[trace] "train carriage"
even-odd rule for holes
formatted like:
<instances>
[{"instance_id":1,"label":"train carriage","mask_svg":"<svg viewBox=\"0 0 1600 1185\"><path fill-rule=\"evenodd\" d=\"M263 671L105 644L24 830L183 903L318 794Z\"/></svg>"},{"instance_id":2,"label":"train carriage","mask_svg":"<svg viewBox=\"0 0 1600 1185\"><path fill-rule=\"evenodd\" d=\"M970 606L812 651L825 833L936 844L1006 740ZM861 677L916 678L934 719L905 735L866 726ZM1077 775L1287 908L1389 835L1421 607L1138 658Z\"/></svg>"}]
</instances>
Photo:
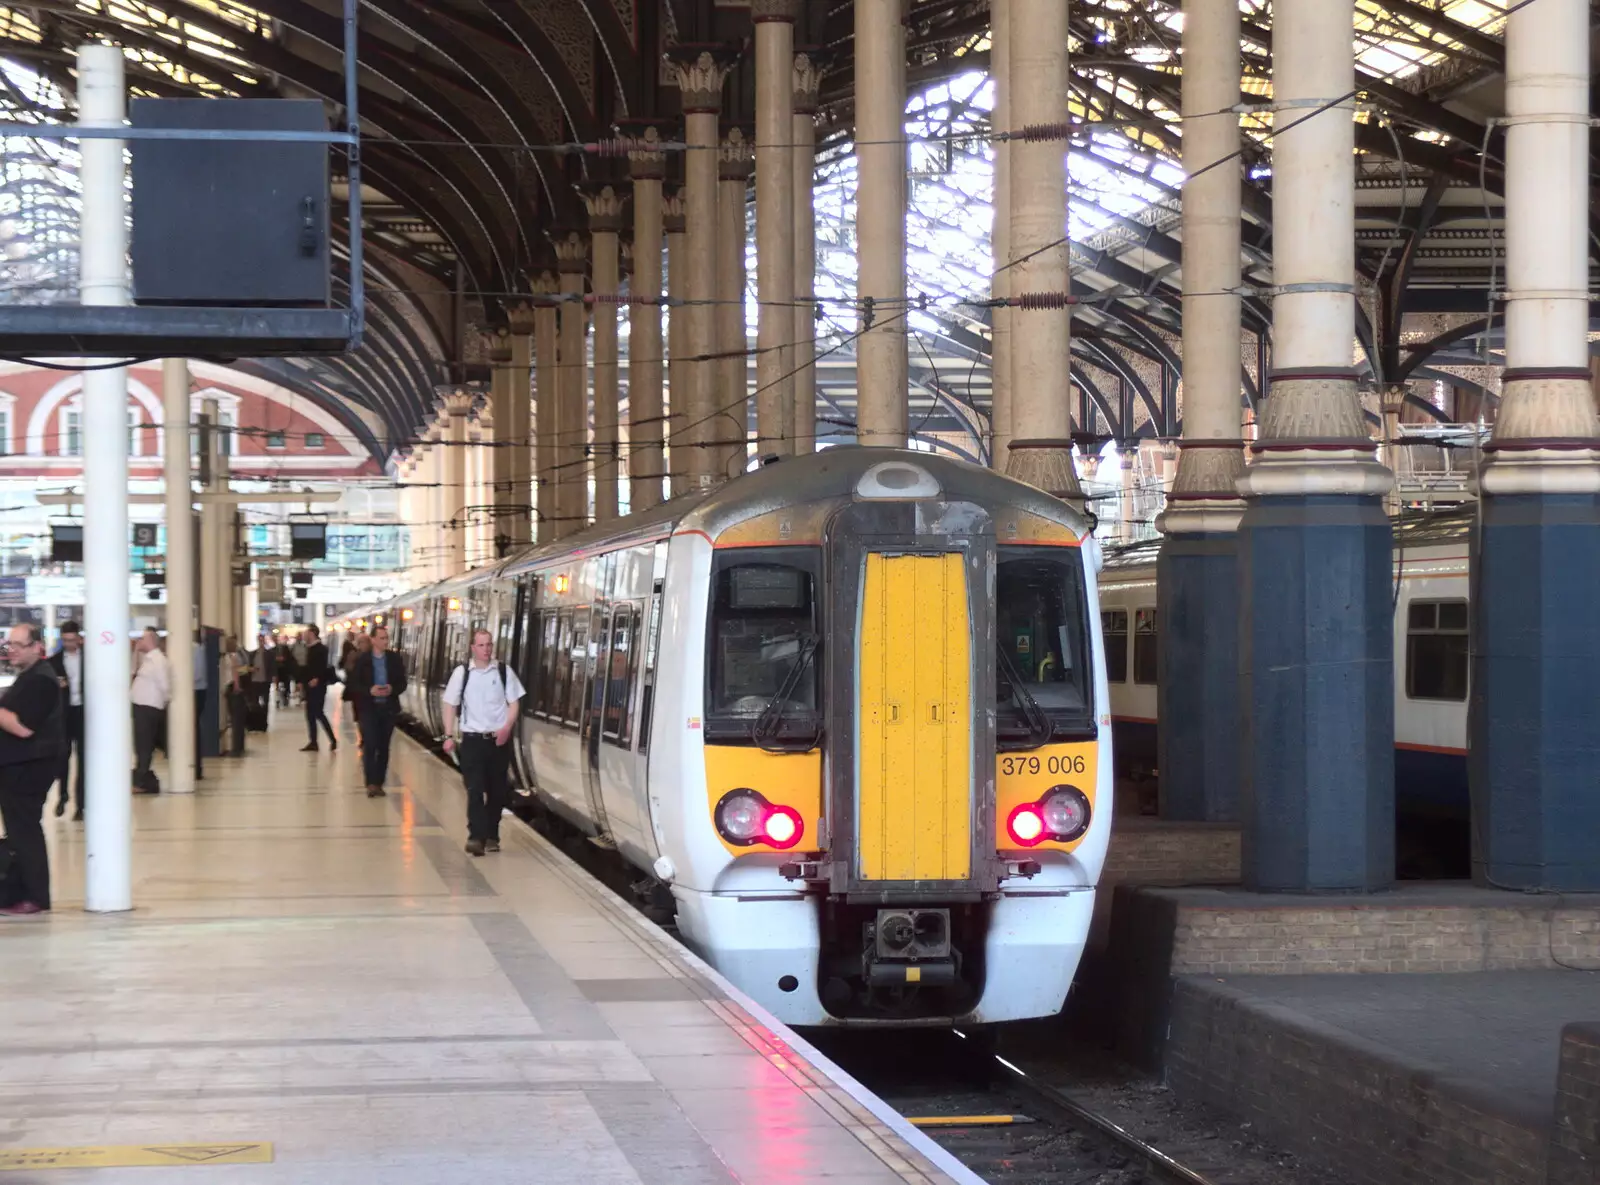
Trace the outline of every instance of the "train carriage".
<instances>
[{"instance_id":1,"label":"train carriage","mask_svg":"<svg viewBox=\"0 0 1600 1185\"><path fill-rule=\"evenodd\" d=\"M1403 516L1395 521L1394 572L1395 777L1398 839L1404 876L1465 876L1468 848L1467 722L1469 670L1469 538L1474 519L1470 513L1447 511ZM1109 703L1116 729L1115 767L1118 779L1137 784L1158 776L1158 647L1160 626L1156 571L1159 542L1146 542L1109 550L1100 582L1102 630L1105 641Z\"/></svg>"},{"instance_id":2,"label":"train carriage","mask_svg":"<svg viewBox=\"0 0 1600 1185\"><path fill-rule=\"evenodd\" d=\"M670 892L683 939L784 1021L797 1025L995 1022L1052 1014L1061 1008L1084 944L1112 817L1110 733L1096 585L1098 550L1081 515L1035 489L963 462L897 450L850 447L783 461L711 491L591 529L382 606L419 673L404 710L431 734L439 732L442 685L482 624L527 687L515 740L518 777L542 808L644 872L658 893Z\"/></svg>"}]
</instances>

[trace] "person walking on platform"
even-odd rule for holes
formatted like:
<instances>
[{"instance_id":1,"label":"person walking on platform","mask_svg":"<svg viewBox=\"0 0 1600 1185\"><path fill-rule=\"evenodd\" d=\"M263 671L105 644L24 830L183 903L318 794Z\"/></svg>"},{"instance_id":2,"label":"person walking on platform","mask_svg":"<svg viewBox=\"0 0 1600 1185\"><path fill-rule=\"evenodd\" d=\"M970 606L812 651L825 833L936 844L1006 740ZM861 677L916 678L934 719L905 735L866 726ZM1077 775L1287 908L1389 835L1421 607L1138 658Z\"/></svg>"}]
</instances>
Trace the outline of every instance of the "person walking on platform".
<instances>
[{"instance_id":1,"label":"person walking on platform","mask_svg":"<svg viewBox=\"0 0 1600 1185\"><path fill-rule=\"evenodd\" d=\"M274 663L278 691L277 702L279 708L288 709L291 705L291 695L292 687L297 677L297 668L293 651L287 642L280 638L275 648Z\"/></svg>"},{"instance_id":2,"label":"person walking on platform","mask_svg":"<svg viewBox=\"0 0 1600 1185\"><path fill-rule=\"evenodd\" d=\"M499 831L501 815L509 797L510 739L518 718L518 704L525 690L515 674L502 662L493 662L494 642L490 631L480 628L473 633L471 662L457 666L451 674L443 696L445 735L442 739L446 754L457 751L456 724L460 722L459 761L467 794L468 840L464 849L474 857L500 850Z\"/></svg>"},{"instance_id":3,"label":"person walking on platform","mask_svg":"<svg viewBox=\"0 0 1600 1185\"><path fill-rule=\"evenodd\" d=\"M337 751L337 739L324 711L327 688L331 670L328 649L320 639L320 631L314 624L305 628L303 637L307 638L305 656L300 666L302 692L309 737L309 743L302 748L302 752L317 752L319 747L318 725L327 734L331 751Z\"/></svg>"},{"instance_id":4,"label":"person walking on platform","mask_svg":"<svg viewBox=\"0 0 1600 1185\"><path fill-rule=\"evenodd\" d=\"M49 859L41 821L48 793L59 772L65 729L63 705L66 697L50 664L45 662L41 628L27 623L11 626L6 643L7 659L19 673L15 682L0 696L0 817L20 877L20 900L0 900L0 915L34 915L51 909Z\"/></svg>"},{"instance_id":5,"label":"person walking on platform","mask_svg":"<svg viewBox=\"0 0 1600 1185\"><path fill-rule=\"evenodd\" d=\"M264 722L270 703L271 691L275 677L275 654L268 635L258 635L258 648L252 655L251 690L259 719Z\"/></svg>"},{"instance_id":6,"label":"person walking on platform","mask_svg":"<svg viewBox=\"0 0 1600 1185\"><path fill-rule=\"evenodd\" d=\"M164 714L170 698L171 679L168 661L160 647L158 632L152 627L146 627L135 645L136 667L131 689L136 766L133 776L133 794L153 794L161 792L159 781L152 768L154 752L161 737Z\"/></svg>"},{"instance_id":7,"label":"person walking on platform","mask_svg":"<svg viewBox=\"0 0 1600 1185\"><path fill-rule=\"evenodd\" d=\"M194 718L195 724L194 765L196 780L203 779L203 756L204 714L209 685L209 673L204 634L204 630L196 630L192 650L192 668L194 692Z\"/></svg>"},{"instance_id":8,"label":"person walking on platform","mask_svg":"<svg viewBox=\"0 0 1600 1185\"><path fill-rule=\"evenodd\" d=\"M48 660L55 672L65 697L64 708L65 733L62 745L59 780L59 794L54 813L57 818L64 816L70 792L75 802L73 821L82 821L84 816L85 788L85 763L83 747L85 734L83 666L84 656L81 626L74 620L63 622L60 631L61 645ZM68 783L71 776L71 757L75 748L77 756L76 779Z\"/></svg>"},{"instance_id":9,"label":"person walking on platform","mask_svg":"<svg viewBox=\"0 0 1600 1185\"><path fill-rule=\"evenodd\" d=\"M350 714L354 719L358 740L358 747L365 749L365 691L355 684L352 677L356 664L364 657L372 653L373 639L366 633L356 634L353 642L348 641L342 651L341 664L341 677L343 681L342 699L350 705Z\"/></svg>"},{"instance_id":10,"label":"person walking on platform","mask_svg":"<svg viewBox=\"0 0 1600 1185\"><path fill-rule=\"evenodd\" d=\"M224 693L231 744L226 756L238 758L243 756L246 725L246 707L248 700L249 658L233 635L225 637L219 664L219 680Z\"/></svg>"},{"instance_id":11,"label":"person walking on platform","mask_svg":"<svg viewBox=\"0 0 1600 1185\"><path fill-rule=\"evenodd\" d=\"M363 740L362 755L368 797L384 797L391 741L399 711L400 697L407 687L407 672L404 657L388 649L389 635L387 626L377 625L371 633L370 648L357 656L348 677L347 694L358 713L358 722Z\"/></svg>"}]
</instances>

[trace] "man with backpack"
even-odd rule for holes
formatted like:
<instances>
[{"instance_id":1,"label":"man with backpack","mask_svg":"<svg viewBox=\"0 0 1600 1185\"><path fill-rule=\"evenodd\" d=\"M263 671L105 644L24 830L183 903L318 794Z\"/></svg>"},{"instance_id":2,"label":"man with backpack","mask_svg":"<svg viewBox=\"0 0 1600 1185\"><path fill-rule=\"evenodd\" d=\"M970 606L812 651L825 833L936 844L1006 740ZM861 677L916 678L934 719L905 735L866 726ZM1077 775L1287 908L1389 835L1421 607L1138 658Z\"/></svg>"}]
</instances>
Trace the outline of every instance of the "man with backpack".
<instances>
[{"instance_id":1,"label":"man with backpack","mask_svg":"<svg viewBox=\"0 0 1600 1185\"><path fill-rule=\"evenodd\" d=\"M510 739L516 725L523 685L505 663L493 661L494 643L490 630L480 628L473 632L471 662L457 666L451 674L443 697L445 735L442 740L445 753L459 752L458 758L467 794L468 840L464 848L473 857L500 850L499 829L501 815L509 797ZM458 719L460 724L460 740L455 739Z\"/></svg>"}]
</instances>

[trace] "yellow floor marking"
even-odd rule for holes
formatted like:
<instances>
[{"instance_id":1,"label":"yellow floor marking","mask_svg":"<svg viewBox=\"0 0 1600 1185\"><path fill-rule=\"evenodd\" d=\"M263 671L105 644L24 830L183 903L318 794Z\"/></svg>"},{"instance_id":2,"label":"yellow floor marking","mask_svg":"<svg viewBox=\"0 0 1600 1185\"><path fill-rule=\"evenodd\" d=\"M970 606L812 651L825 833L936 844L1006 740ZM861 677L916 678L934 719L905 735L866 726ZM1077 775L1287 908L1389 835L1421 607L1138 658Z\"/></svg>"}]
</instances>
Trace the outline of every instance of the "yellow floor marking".
<instances>
[{"instance_id":1,"label":"yellow floor marking","mask_svg":"<svg viewBox=\"0 0 1600 1185\"><path fill-rule=\"evenodd\" d=\"M26 1170L224 1164L256 1164L273 1162L273 1145L269 1143L194 1143L6 1149L0 1147L0 1172Z\"/></svg>"},{"instance_id":2,"label":"yellow floor marking","mask_svg":"<svg viewBox=\"0 0 1600 1185\"><path fill-rule=\"evenodd\" d=\"M969 1115L959 1116L907 1117L907 1122L919 1128L928 1127L984 1126L1007 1125L1032 1122L1024 1116L1010 1115Z\"/></svg>"}]
</instances>

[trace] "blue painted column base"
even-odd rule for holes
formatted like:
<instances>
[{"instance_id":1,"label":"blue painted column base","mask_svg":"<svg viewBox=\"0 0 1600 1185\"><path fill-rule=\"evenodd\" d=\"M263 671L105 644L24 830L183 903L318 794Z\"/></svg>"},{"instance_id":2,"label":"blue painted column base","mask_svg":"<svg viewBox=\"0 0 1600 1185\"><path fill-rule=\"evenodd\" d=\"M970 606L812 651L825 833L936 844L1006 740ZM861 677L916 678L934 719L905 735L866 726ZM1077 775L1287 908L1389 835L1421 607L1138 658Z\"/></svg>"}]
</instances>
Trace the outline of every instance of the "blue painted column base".
<instances>
[{"instance_id":1,"label":"blue painted column base","mask_svg":"<svg viewBox=\"0 0 1600 1185\"><path fill-rule=\"evenodd\" d=\"M1238 642L1239 620L1236 534L1220 533L1170 534L1162 545L1157 563L1160 816L1166 819L1192 821L1234 821L1238 819L1240 774Z\"/></svg>"},{"instance_id":2,"label":"blue painted column base","mask_svg":"<svg viewBox=\"0 0 1600 1185\"><path fill-rule=\"evenodd\" d=\"M1246 887L1264 892L1372 891L1392 884L1394 873L1392 532L1379 498L1316 495L1252 497L1239 527L1241 752L1242 872Z\"/></svg>"},{"instance_id":3,"label":"blue painted column base","mask_svg":"<svg viewBox=\"0 0 1600 1185\"><path fill-rule=\"evenodd\" d=\"M1474 877L1479 883L1519 889L1600 890L1600 615L1600 499L1594 495L1488 495L1483 501L1481 534L1474 532L1472 555L1473 599L1469 777L1472 804Z\"/></svg>"}]
</instances>

